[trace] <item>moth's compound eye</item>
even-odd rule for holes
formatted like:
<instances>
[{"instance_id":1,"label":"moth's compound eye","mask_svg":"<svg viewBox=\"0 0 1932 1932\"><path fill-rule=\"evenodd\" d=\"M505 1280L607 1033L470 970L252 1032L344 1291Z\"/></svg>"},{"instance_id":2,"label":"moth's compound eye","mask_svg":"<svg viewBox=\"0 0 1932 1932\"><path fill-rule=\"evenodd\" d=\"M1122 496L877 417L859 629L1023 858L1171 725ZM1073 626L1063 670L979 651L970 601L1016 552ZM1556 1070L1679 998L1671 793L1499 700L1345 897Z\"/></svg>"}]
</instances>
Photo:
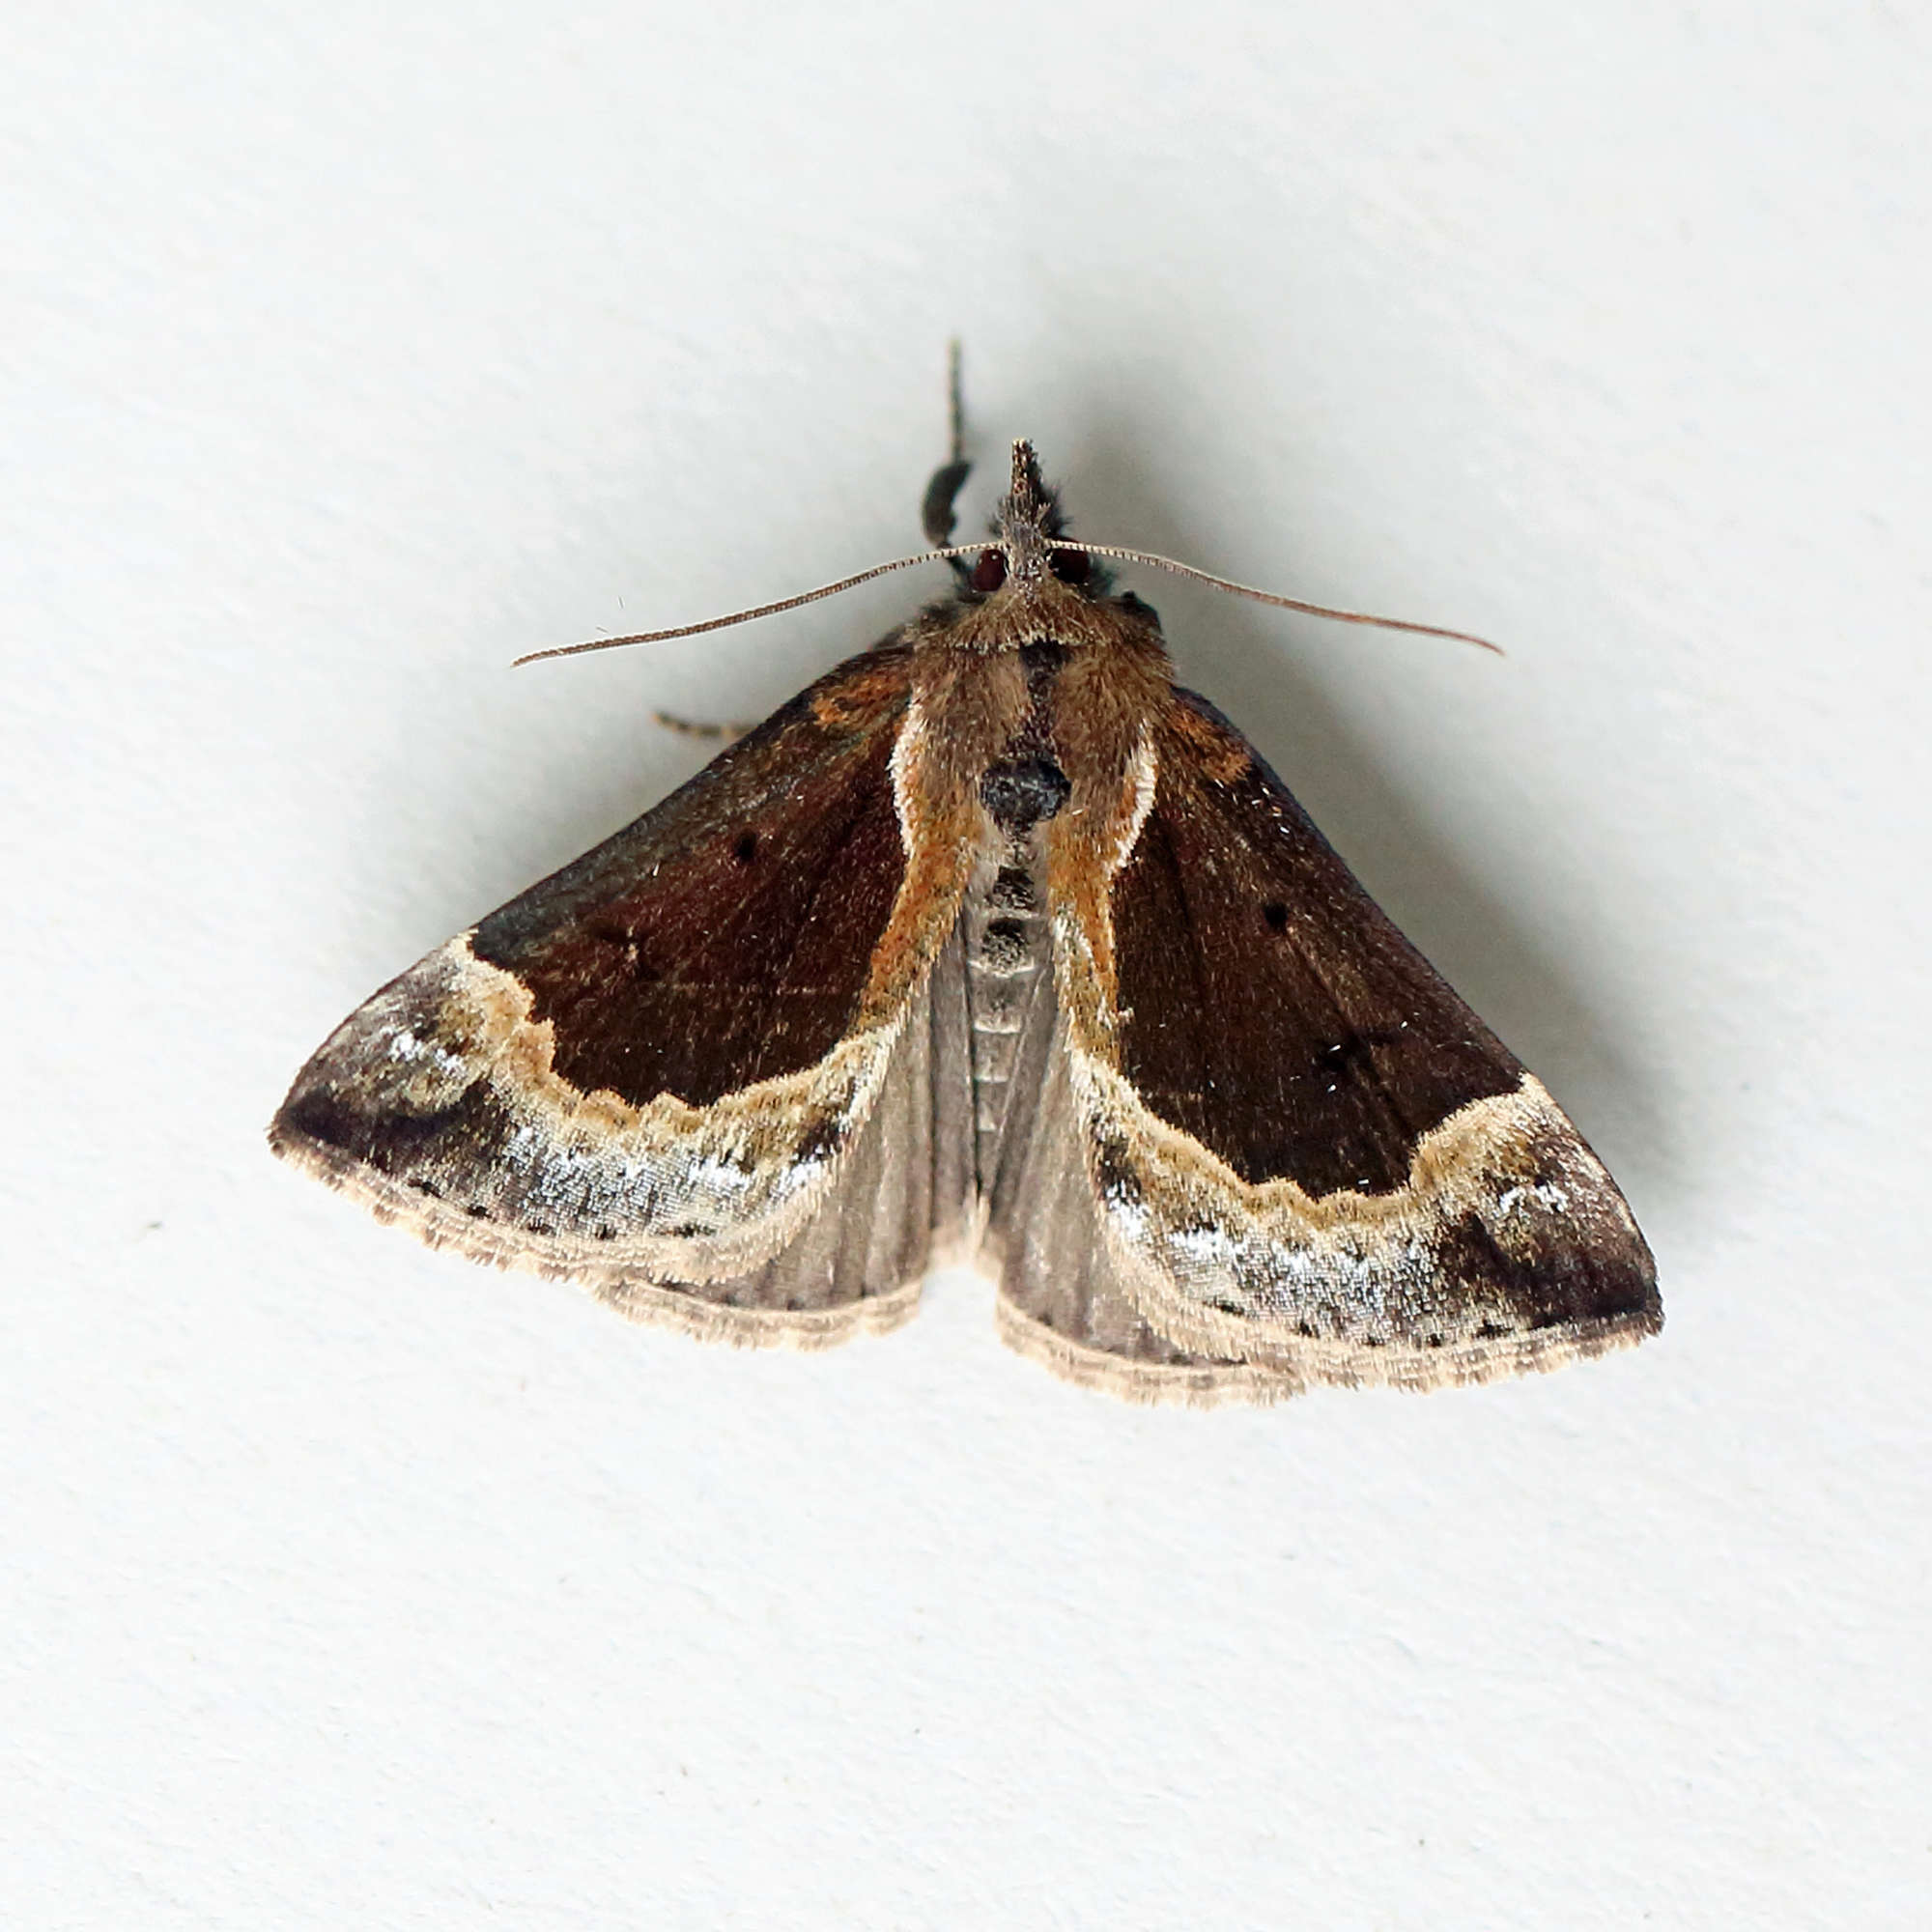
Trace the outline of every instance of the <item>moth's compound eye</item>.
<instances>
[{"instance_id":1,"label":"moth's compound eye","mask_svg":"<svg viewBox=\"0 0 1932 1932\"><path fill-rule=\"evenodd\" d=\"M971 580L973 589L984 595L996 591L1005 583L1007 577L1007 562L1004 551L990 549L981 553L975 565Z\"/></svg>"},{"instance_id":2,"label":"moth's compound eye","mask_svg":"<svg viewBox=\"0 0 1932 1932\"><path fill-rule=\"evenodd\" d=\"M1070 584L1083 584L1088 581L1092 570L1091 557L1083 551L1055 549L1049 554L1049 567L1056 578Z\"/></svg>"}]
</instances>

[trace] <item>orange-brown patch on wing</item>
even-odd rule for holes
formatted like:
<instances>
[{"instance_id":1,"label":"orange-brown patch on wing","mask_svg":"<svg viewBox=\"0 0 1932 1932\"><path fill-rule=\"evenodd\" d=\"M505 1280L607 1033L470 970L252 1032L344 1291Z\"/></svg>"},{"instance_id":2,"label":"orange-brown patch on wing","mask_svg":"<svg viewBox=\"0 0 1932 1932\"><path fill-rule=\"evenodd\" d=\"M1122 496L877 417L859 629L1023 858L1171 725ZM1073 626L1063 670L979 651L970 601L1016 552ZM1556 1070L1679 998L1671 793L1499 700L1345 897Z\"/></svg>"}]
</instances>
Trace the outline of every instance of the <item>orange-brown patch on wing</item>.
<instances>
[{"instance_id":1,"label":"orange-brown patch on wing","mask_svg":"<svg viewBox=\"0 0 1932 1932\"><path fill-rule=\"evenodd\" d=\"M1025 677L1017 654L985 657L941 648L922 652L915 661L913 694L892 761L905 867L891 916L874 949L857 1025L884 1024L897 1010L935 959L956 923L976 853L989 835L989 821L980 797L980 777L1025 722L1028 700Z\"/></svg>"},{"instance_id":2,"label":"orange-brown patch on wing","mask_svg":"<svg viewBox=\"0 0 1932 1932\"><path fill-rule=\"evenodd\" d=\"M1110 902L1114 877L1131 853L1152 795L1156 769L1153 743L1156 724L1172 706L1171 665L1151 625L1120 625L1112 649L1069 654L1053 691L1053 739L1070 785L1066 806L1044 828L1048 895L1068 945L1077 946L1081 970L1063 971L1061 990L1076 1031L1094 1052L1110 1053L1118 1000Z\"/></svg>"},{"instance_id":3,"label":"orange-brown patch on wing","mask_svg":"<svg viewBox=\"0 0 1932 1932\"><path fill-rule=\"evenodd\" d=\"M1168 707L1165 724L1179 745L1193 754L1205 776L1217 784L1234 784L1247 773L1253 762L1253 754L1245 743L1187 705L1175 704Z\"/></svg>"},{"instance_id":4,"label":"orange-brown patch on wing","mask_svg":"<svg viewBox=\"0 0 1932 1932\"><path fill-rule=\"evenodd\" d=\"M902 652L850 661L836 683L823 683L811 692L811 713L818 725L829 731L863 731L878 727L905 703L907 692L907 660Z\"/></svg>"}]
</instances>

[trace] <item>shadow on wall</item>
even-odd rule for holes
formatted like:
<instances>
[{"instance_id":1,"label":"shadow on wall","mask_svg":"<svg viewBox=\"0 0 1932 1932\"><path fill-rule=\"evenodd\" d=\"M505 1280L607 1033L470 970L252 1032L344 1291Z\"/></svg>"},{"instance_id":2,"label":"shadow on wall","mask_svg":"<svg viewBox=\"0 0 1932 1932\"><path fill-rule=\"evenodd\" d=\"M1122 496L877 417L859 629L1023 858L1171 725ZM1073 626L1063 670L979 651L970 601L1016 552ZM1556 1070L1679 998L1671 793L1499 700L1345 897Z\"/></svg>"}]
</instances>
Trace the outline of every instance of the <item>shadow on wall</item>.
<instances>
[{"instance_id":1,"label":"shadow on wall","mask_svg":"<svg viewBox=\"0 0 1932 1932\"><path fill-rule=\"evenodd\" d=\"M1169 642L1181 664L1181 676L1234 719L1296 795L1321 799L1321 827L1398 923L1577 1119L1586 1136L1602 1132L1613 1167L1634 1181L1645 1206L1683 1206L1706 1186L1669 1113L1663 1080L1620 1044L1620 1031L1604 1013L1635 1007L1644 996L1636 983L1609 984L1614 957L1566 957L1553 951L1521 908L1487 886L1404 781L1387 738L1324 687L1290 640L1322 630L1321 620L1272 613L1208 592L1190 595L1184 622L1166 614L1162 582L1151 572L1127 572L1133 587L1163 611ZM1210 528L1182 514L1163 496L1145 448L1122 436L1111 409L1106 421L1049 471L1067 482L1067 507L1074 533L1147 548L1215 571L1231 565ZM1266 586L1295 594L1300 584L1269 582ZM1618 854L1606 849L1600 864L1612 868Z\"/></svg>"}]
</instances>

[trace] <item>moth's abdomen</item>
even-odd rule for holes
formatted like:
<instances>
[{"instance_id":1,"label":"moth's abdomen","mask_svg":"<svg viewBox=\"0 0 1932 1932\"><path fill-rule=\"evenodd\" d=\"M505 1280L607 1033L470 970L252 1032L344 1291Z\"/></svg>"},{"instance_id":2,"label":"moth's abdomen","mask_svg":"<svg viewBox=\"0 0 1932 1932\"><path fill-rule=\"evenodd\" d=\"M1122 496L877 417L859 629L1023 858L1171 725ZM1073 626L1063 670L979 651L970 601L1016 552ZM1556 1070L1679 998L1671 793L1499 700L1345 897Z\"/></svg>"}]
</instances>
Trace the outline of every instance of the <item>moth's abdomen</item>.
<instances>
[{"instance_id":1,"label":"moth's abdomen","mask_svg":"<svg viewBox=\"0 0 1932 1932\"><path fill-rule=\"evenodd\" d=\"M961 914L968 1015L975 1151L979 1191L983 1198L992 1194L1004 1149L1030 1118L1034 1096L1019 1079L1023 1044L1051 1004L1051 952L1043 890L1029 836L1009 840L1007 849L980 867Z\"/></svg>"}]
</instances>

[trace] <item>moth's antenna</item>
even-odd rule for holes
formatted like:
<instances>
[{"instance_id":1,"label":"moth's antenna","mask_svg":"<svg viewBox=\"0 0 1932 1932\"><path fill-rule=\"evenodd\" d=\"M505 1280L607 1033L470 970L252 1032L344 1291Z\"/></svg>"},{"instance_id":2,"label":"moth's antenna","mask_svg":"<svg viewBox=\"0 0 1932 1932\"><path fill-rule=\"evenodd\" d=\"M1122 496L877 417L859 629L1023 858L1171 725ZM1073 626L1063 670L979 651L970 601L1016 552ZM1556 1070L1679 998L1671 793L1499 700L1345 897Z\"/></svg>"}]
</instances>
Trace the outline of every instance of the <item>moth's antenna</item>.
<instances>
[{"instance_id":1,"label":"moth's antenna","mask_svg":"<svg viewBox=\"0 0 1932 1932\"><path fill-rule=\"evenodd\" d=\"M599 639L527 653L512 661L518 666L539 661L703 634L789 611L840 593L873 579L920 564L978 554L988 546L983 543L966 546L943 547L882 563L807 592L700 622L636 635Z\"/></svg>"},{"instance_id":2,"label":"moth's antenna","mask_svg":"<svg viewBox=\"0 0 1932 1932\"><path fill-rule=\"evenodd\" d=\"M963 456L964 431L960 343L956 337L949 343L948 371L950 459L932 477L923 500L923 523L930 550L885 562L803 593L696 623L525 653L513 661L514 666L710 633L786 611L834 596L872 580L928 561L947 561L962 580L970 575L963 561L990 549L1012 553L1011 541L952 545L954 501L972 467ZM1163 570L1263 604L1343 622L1465 641L1502 656L1501 647L1485 638L1444 627L1321 605L1244 585L1170 558L1126 548L1036 535L1045 548L1129 562ZM1023 441L1013 444L1014 493L1009 505L1023 504L1037 525L1040 488L1032 446Z\"/></svg>"},{"instance_id":3,"label":"moth's antenna","mask_svg":"<svg viewBox=\"0 0 1932 1932\"><path fill-rule=\"evenodd\" d=\"M1482 637L1444 627L1332 607L1272 593L1227 580L1176 560L1129 549L1058 538L1048 539L1048 548L1135 563L1158 569L1266 605L1344 622L1464 641L1503 656L1502 647Z\"/></svg>"}]
</instances>

